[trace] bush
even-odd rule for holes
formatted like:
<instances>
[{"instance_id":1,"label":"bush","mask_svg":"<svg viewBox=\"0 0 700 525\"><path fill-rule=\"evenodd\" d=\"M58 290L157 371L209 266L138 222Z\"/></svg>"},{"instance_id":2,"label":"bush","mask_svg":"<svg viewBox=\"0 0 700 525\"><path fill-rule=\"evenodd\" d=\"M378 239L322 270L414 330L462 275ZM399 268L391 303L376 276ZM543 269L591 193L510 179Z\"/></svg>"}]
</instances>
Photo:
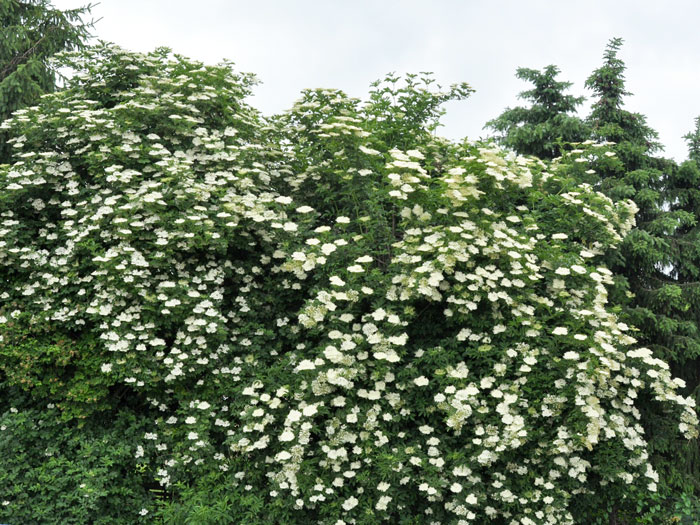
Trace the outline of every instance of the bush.
<instances>
[{"instance_id":1,"label":"bush","mask_svg":"<svg viewBox=\"0 0 700 525\"><path fill-rule=\"evenodd\" d=\"M142 437L146 422L129 413L105 414L102 421L95 420L88 425L63 424L56 406L16 409L6 410L0 418L0 453L2 457L2 522L50 525L82 524L153 523L142 516L141 511L153 506L153 496L149 491L148 477L134 455L134 444Z\"/></svg>"},{"instance_id":2,"label":"bush","mask_svg":"<svg viewBox=\"0 0 700 525\"><path fill-rule=\"evenodd\" d=\"M229 64L207 67L161 49L143 56L106 45L66 58L77 73L65 91L49 96L2 125L12 134L15 163L0 169L1 262L6 289L0 296L2 348L0 361L5 417L18 422L1 427L7 444L41 412L48 434L82 443L65 449L66 459L96 439L107 463L99 472L107 509L178 523L574 523L570 508L591 493L656 489L657 475L650 466L636 402L644 394L667 404L686 437L697 434L693 402L678 395L666 364L634 345L633 328L621 324L606 305L610 273L599 261L604 250L615 247L632 225L635 208L629 201L616 203L536 159L517 157L487 144L453 143L434 136L442 102L468 96L468 85L431 91L431 79L412 76L377 83L365 105L334 90L307 91L289 113L266 120L244 102L255 79L234 72ZM22 500L4 472L0 476L0 519L34 521L49 512L52 502L30 493ZM85 511L72 505L61 513L63 522L84 522ZM28 434L25 449L37 457L45 446L43 437ZM72 471L56 467L54 476L72 478ZM111 522L135 522L115 514Z\"/></svg>"}]
</instances>

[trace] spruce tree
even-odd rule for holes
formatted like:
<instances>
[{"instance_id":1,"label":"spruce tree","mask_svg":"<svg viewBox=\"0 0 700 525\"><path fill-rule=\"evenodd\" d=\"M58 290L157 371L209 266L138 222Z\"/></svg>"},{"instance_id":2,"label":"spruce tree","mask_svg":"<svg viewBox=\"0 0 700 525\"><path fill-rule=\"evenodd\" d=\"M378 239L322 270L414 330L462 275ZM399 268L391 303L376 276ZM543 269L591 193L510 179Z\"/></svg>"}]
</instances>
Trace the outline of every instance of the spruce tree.
<instances>
[{"instance_id":1,"label":"spruce tree","mask_svg":"<svg viewBox=\"0 0 700 525\"><path fill-rule=\"evenodd\" d=\"M695 249L692 244L697 215L687 205L698 201L692 186L700 180L690 166L680 169L673 161L655 155L661 148L655 131L648 125L644 116L624 109L624 97L631 94L625 88L625 63L617 56L623 40L615 37L606 46L603 65L594 71L585 84L596 96L588 121L594 141L607 145L582 153L572 170L614 200L631 199L637 204L636 226L626 237L619 249L604 254L605 263L615 272L615 284L610 295L611 302L618 305L621 319L637 328L636 337L640 344L651 349L655 357L670 363L674 372L682 374L689 361L700 353L697 312L700 305L700 295L690 283L691 275L696 275L695 264L685 260ZM655 402L642 399L641 412L653 464L661 474L659 493L669 507L680 492L691 491L694 484L689 468L689 453L679 458L680 443L671 437L671 423L667 415ZM626 519L639 515L639 509L659 499L654 493L636 495L611 493L607 510L612 523L627 523Z\"/></svg>"},{"instance_id":2,"label":"spruce tree","mask_svg":"<svg viewBox=\"0 0 700 525\"><path fill-rule=\"evenodd\" d=\"M573 83L555 80L560 70L554 65L549 65L541 71L528 68L519 68L516 74L517 78L533 83L533 88L519 94L519 98L530 102L530 107L507 108L499 117L488 122L485 126L499 133L497 140L503 145L525 155L533 155L543 159L552 159L559 156L561 144L585 140L589 133L584 122L575 115L578 106L583 102L584 98L564 93Z\"/></svg>"},{"instance_id":3,"label":"spruce tree","mask_svg":"<svg viewBox=\"0 0 700 525\"><path fill-rule=\"evenodd\" d=\"M41 95L55 90L57 86L58 72L50 60L57 52L83 47L94 22L85 22L81 19L91 11L92 5L76 9L60 10L52 6L49 0L1 0L0 5L0 26L2 30L0 41L0 123L8 118L14 111L36 103ZM10 149L6 144L6 136L0 133L0 163L7 163L10 159L9 155Z\"/></svg>"},{"instance_id":4,"label":"spruce tree","mask_svg":"<svg viewBox=\"0 0 700 525\"><path fill-rule=\"evenodd\" d=\"M686 381L686 393L700 402L700 118L696 118L694 130L684 136L688 145L688 159L672 172L666 193L667 207L677 221L677 226L670 239L669 246L670 263L667 268L668 286L674 292L671 296L673 301L668 307L673 313L674 323L669 323L663 341L673 373ZM697 439L687 444L668 439L668 455L675 453L674 475L696 492L700 492L700 450Z\"/></svg>"},{"instance_id":5,"label":"spruce tree","mask_svg":"<svg viewBox=\"0 0 700 525\"><path fill-rule=\"evenodd\" d=\"M629 302L618 296L618 302L626 304L625 313L633 323L641 329L639 335L643 344L651 347L660 359L683 360L683 347L676 347L680 335L690 336L695 333L695 327L683 327L677 314L675 299L678 294L675 283L680 275L685 274L685 264L673 250L673 239L687 230L695 221L692 211L683 204L692 200L693 188L688 182L687 167L681 171L673 161L653 155L662 148L657 141L658 134L647 125L645 116L624 110L623 97L630 94L625 90L624 81L625 64L616 56L623 40L616 38L611 40L606 49L603 66L595 70L585 84L598 96L587 120L597 141L609 142L611 153L609 157L602 156L594 165L599 188L614 200L632 198L639 208L636 218L636 227L627 237L617 256L616 268L634 296Z\"/></svg>"}]
</instances>

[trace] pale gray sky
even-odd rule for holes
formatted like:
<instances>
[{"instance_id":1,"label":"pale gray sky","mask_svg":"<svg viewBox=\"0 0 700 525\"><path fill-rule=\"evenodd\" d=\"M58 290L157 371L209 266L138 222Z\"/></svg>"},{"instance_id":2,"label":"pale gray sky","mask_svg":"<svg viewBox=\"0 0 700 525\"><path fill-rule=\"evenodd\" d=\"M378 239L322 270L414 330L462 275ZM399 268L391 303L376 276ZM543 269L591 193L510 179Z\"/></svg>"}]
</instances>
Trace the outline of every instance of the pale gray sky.
<instances>
[{"instance_id":1,"label":"pale gray sky","mask_svg":"<svg viewBox=\"0 0 700 525\"><path fill-rule=\"evenodd\" d=\"M210 64L225 58L232 60L239 70L254 72L262 82L251 102L266 114L288 109L303 88L325 87L342 89L351 96L364 97L371 82L393 71L398 73L432 71L442 86L466 80L477 91L469 100L449 104L440 133L452 139L486 137L483 125L506 107L518 104L517 94L530 86L514 77L517 66L540 68L555 63L562 71L559 79L574 82L570 93L590 97L582 85L590 72L601 64L606 41L615 36L626 40L620 54L627 66L627 89L634 94L626 100L626 109L646 115L649 124L658 131L667 156L683 161L688 153L682 136L693 128L694 118L700 114L700 3L695 0L588 0L582 3L566 0L271 0L104 0L92 10L95 18L102 18L95 28L97 37L143 53L161 45ZM61 9L82 6L87 0L52 0ZM580 110L583 117L588 113L588 104Z\"/></svg>"}]
</instances>

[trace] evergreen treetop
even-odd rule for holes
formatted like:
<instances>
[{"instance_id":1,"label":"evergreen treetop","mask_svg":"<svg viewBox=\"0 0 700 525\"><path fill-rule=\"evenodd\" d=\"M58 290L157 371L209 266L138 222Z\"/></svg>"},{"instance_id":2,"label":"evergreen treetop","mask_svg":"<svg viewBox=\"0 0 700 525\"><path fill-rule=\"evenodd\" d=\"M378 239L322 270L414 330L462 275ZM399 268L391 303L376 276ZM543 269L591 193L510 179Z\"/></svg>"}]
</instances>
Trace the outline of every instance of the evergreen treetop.
<instances>
[{"instance_id":1,"label":"evergreen treetop","mask_svg":"<svg viewBox=\"0 0 700 525\"><path fill-rule=\"evenodd\" d=\"M585 82L585 86L593 91L596 98L592 106L591 112L587 120L591 127L595 138L616 143L629 142L641 147L641 151L636 155L639 161L639 154L651 153L663 149L657 141L658 133L646 124L646 118L638 113L633 113L623 109L624 103L622 98L632 94L626 90L624 73L626 69L625 63L618 57L618 52L624 41L620 38L614 38L609 41L603 56L604 62L602 66L594 70Z\"/></svg>"},{"instance_id":2,"label":"evergreen treetop","mask_svg":"<svg viewBox=\"0 0 700 525\"><path fill-rule=\"evenodd\" d=\"M575 114L577 107L583 102L583 98L564 93L573 83L555 79L560 72L556 65L549 65L541 71L529 68L518 68L516 74L517 78L530 82L534 87L519 94L520 98L530 103L530 107L507 108L499 117L487 123L486 127L493 129L500 134L498 138L499 142L521 154L537 156L544 159L551 159L559 156L560 144L584 140L588 133L585 124Z\"/></svg>"},{"instance_id":3,"label":"evergreen treetop","mask_svg":"<svg viewBox=\"0 0 700 525\"><path fill-rule=\"evenodd\" d=\"M700 163L700 117L695 117L695 129L691 132L688 133L683 137L686 141L688 145L688 156L689 160L695 161L696 163Z\"/></svg>"}]
</instances>

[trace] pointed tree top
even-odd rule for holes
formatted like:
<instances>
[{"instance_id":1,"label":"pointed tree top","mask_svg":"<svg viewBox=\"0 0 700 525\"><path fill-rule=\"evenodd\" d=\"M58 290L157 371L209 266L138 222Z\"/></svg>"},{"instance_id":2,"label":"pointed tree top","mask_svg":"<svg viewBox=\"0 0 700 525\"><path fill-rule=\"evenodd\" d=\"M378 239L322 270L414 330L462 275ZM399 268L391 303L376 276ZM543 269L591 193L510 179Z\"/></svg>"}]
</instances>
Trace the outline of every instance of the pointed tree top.
<instances>
[{"instance_id":1,"label":"pointed tree top","mask_svg":"<svg viewBox=\"0 0 700 525\"><path fill-rule=\"evenodd\" d=\"M571 113L576 111L576 107L583 102L583 97L577 97L563 93L572 86L572 82L561 81L557 81L556 78L560 72L559 68L555 65L548 65L542 71L529 68L518 68L516 74L517 78L530 82L534 85L533 89L524 91L519 94L519 98L529 101L546 109L548 114L545 118L552 113Z\"/></svg>"},{"instance_id":2,"label":"pointed tree top","mask_svg":"<svg viewBox=\"0 0 700 525\"><path fill-rule=\"evenodd\" d=\"M688 155L689 159L694 161L700 164L700 116L695 118L695 129L691 132L688 133L683 137L686 141L688 145Z\"/></svg>"},{"instance_id":3,"label":"pointed tree top","mask_svg":"<svg viewBox=\"0 0 700 525\"><path fill-rule=\"evenodd\" d=\"M600 67L593 71L586 81L585 86L593 91L600 98L594 105L594 112L599 111L603 117L616 110L622 106L622 100L624 96L632 94L625 90L625 79L624 72L626 68L625 64L617 55L620 48L623 42L622 38L613 38L608 42L604 55L604 64Z\"/></svg>"},{"instance_id":4,"label":"pointed tree top","mask_svg":"<svg viewBox=\"0 0 700 525\"><path fill-rule=\"evenodd\" d=\"M589 132L582 120L575 115L577 108L583 101L583 97L576 97L565 92L573 83L557 80L560 69L554 65L550 65L541 70L526 68L517 68L516 77L531 83L533 88L520 93L518 97L530 103L530 107L507 108L500 116L486 123L486 127L498 132L497 141L523 155L534 155L540 158L551 159L561 155L561 144L582 141L589 137Z\"/></svg>"}]
</instances>

